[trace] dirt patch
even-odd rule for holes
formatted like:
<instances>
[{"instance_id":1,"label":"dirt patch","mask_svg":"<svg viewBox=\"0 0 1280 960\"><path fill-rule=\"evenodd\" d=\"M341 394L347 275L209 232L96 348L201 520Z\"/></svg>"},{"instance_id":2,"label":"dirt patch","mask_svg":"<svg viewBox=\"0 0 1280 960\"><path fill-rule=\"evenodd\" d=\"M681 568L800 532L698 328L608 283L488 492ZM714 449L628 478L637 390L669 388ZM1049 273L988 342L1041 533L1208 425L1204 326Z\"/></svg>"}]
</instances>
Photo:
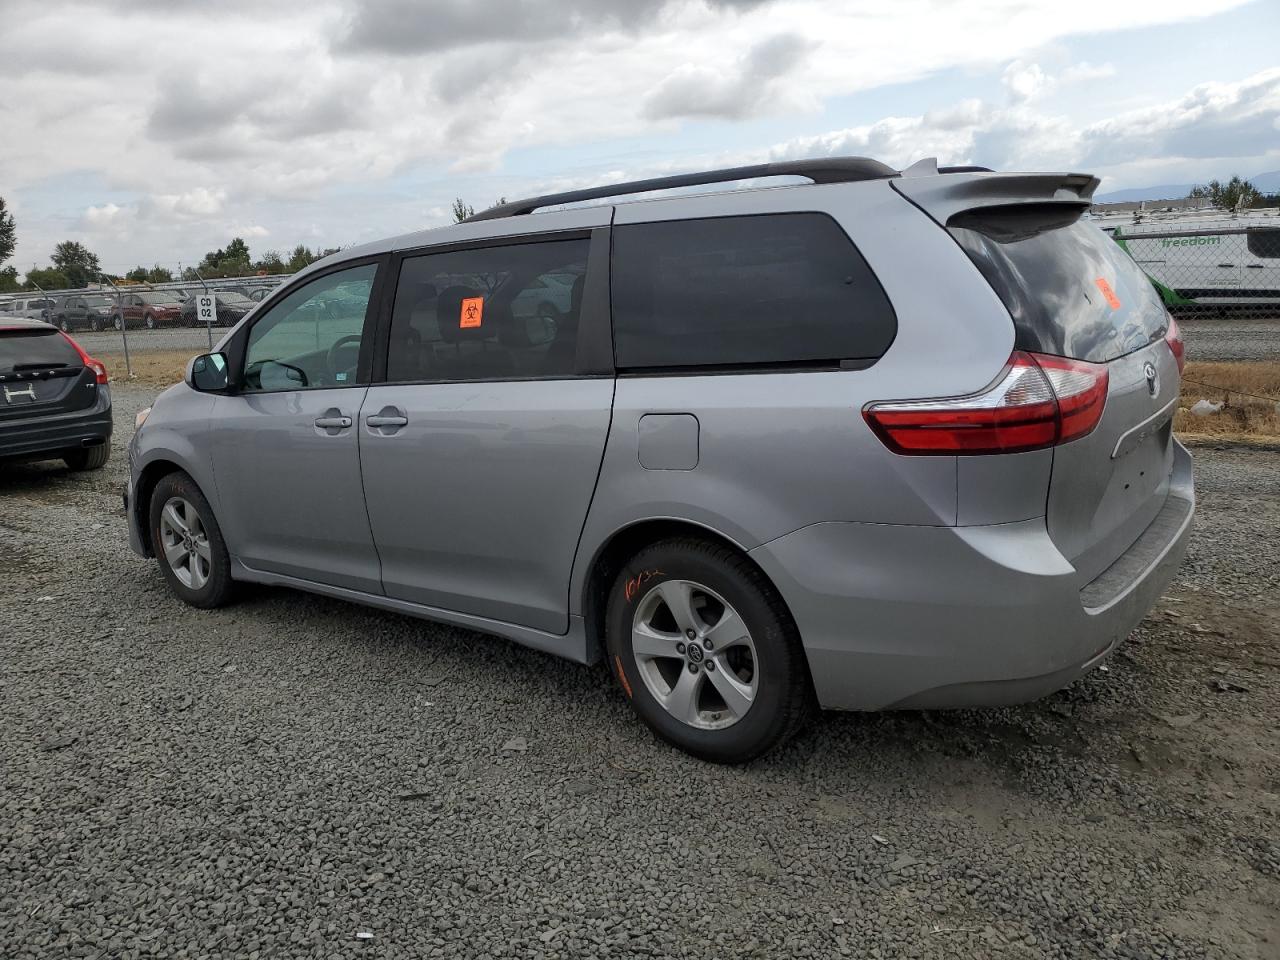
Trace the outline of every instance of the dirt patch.
<instances>
[{"instance_id":1,"label":"dirt patch","mask_svg":"<svg viewBox=\"0 0 1280 960\"><path fill-rule=\"evenodd\" d=\"M1184 373L1179 409L1174 421L1175 429L1180 435L1229 439L1280 441L1280 361L1253 362L1193 362L1188 364ZM1192 414L1191 409L1201 401L1221 407L1214 412L1204 415Z\"/></svg>"},{"instance_id":2,"label":"dirt patch","mask_svg":"<svg viewBox=\"0 0 1280 960\"><path fill-rule=\"evenodd\" d=\"M123 353L112 353L100 352L97 356L107 367L113 380L163 387L182 381L187 363L198 351L180 350L176 351L149 351L133 353L130 358L133 376L129 378Z\"/></svg>"}]
</instances>

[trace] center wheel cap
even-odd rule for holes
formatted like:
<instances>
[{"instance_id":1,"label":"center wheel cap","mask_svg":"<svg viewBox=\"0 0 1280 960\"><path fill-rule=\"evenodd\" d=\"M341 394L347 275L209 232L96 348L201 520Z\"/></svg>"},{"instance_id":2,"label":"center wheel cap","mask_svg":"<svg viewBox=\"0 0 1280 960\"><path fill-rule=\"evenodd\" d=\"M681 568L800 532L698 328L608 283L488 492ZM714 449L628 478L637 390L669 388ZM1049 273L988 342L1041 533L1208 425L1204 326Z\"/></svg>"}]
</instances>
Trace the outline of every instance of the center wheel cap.
<instances>
[{"instance_id":1,"label":"center wheel cap","mask_svg":"<svg viewBox=\"0 0 1280 960\"><path fill-rule=\"evenodd\" d=\"M702 647L695 642L687 645L686 652L691 663L699 663L703 661L704 657L704 653Z\"/></svg>"}]
</instances>

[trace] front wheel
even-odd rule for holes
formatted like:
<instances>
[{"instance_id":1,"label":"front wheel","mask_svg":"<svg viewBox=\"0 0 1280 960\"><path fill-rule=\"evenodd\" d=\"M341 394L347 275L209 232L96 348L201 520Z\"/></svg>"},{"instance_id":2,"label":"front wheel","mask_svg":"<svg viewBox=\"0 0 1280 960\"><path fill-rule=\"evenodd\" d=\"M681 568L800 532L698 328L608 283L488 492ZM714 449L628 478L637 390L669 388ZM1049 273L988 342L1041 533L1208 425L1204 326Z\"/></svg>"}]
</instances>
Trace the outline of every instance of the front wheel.
<instances>
[{"instance_id":1,"label":"front wheel","mask_svg":"<svg viewBox=\"0 0 1280 960\"><path fill-rule=\"evenodd\" d=\"M152 314L147 314L144 318L145 329L152 330L156 329L157 323L156 319Z\"/></svg>"},{"instance_id":2,"label":"front wheel","mask_svg":"<svg viewBox=\"0 0 1280 960\"><path fill-rule=\"evenodd\" d=\"M700 758L721 763L745 763L783 743L801 728L813 708L811 685L797 629L780 596L761 571L745 557L729 548L694 539L675 539L654 544L637 553L619 574L609 598L606 638L610 667L638 715L658 736Z\"/></svg>"},{"instance_id":3,"label":"front wheel","mask_svg":"<svg viewBox=\"0 0 1280 960\"><path fill-rule=\"evenodd\" d=\"M162 477L154 489L149 506L149 517L152 546L161 570L173 593L189 605L207 609L225 605L232 597L234 585L230 575L229 554L210 505L192 478L184 472L174 472Z\"/></svg>"}]
</instances>

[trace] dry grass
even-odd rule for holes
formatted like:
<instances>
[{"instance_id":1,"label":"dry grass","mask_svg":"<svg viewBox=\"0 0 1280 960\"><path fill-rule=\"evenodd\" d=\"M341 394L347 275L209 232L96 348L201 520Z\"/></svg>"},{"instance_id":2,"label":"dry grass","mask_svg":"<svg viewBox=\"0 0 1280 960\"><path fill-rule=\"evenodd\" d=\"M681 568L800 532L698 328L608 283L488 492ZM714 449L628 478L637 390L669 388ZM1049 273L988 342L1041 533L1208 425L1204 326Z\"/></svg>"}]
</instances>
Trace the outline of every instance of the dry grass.
<instances>
[{"instance_id":1,"label":"dry grass","mask_svg":"<svg viewBox=\"0 0 1280 960\"><path fill-rule=\"evenodd\" d=\"M1179 435L1193 439L1236 440L1252 441L1280 439L1280 406L1274 398L1280 399L1280 361L1255 362L1189 362L1184 373L1181 398L1173 426ZM1202 416L1189 414L1190 407L1202 399L1225 404L1218 413Z\"/></svg>"},{"instance_id":2,"label":"dry grass","mask_svg":"<svg viewBox=\"0 0 1280 960\"><path fill-rule=\"evenodd\" d=\"M134 376L129 382L164 387L180 381L183 377L187 362L201 351L195 350L177 351L144 351L131 353L130 358ZM123 353L97 353L97 357L105 364L113 380L127 381L126 366Z\"/></svg>"},{"instance_id":3,"label":"dry grass","mask_svg":"<svg viewBox=\"0 0 1280 960\"><path fill-rule=\"evenodd\" d=\"M1280 398L1280 361L1260 362L1190 362L1184 375L1180 408L1175 418L1175 428L1179 435L1197 439L1254 441L1280 438L1280 413L1275 402L1248 398L1245 394ZM131 358L134 372L133 382L165 387L182 379L186 364L195 353L191 351L147 351L133 354ZM1193 416L1187 411L1200 398L1216 402L1227 401L1220 412L1206 416ZM104 354L100 356L115 379L125 380L125 367L123 354Z\"/></svg>"}]
</instances>

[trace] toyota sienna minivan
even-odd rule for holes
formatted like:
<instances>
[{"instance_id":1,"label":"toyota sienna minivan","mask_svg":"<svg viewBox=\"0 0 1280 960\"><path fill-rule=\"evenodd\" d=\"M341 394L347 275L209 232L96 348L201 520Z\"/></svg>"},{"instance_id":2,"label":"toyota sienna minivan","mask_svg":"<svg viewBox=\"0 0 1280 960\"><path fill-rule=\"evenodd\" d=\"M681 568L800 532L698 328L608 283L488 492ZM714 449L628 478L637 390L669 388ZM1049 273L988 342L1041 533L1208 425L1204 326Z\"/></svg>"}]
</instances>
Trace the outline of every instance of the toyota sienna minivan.
<instances>
[{"instance_id":1,"label":"toyota sienna minivan","mask_svg":"<svg viewBox=\"0 0 1280 960\"><path fill-rule=\"evenodd\" d=\"M1083 218L1098 180L1082 174L1008 174L922 162L901 172L869 159L840 158L771 164L621 184L507 203L459 224L345 250L292 277L138 417L126 501L133 550L156 559L175 595L198 608L227 604L238 581L287 586L492 633L587 665L603 658L634 711L661 737L709 761L743 762L785 741L816 707L849 711L1018 704L1057 690L1098 665L1147 613L1176 572L1194 511L1191 457L1172 435L1184 346L1155 289L1126 253ZM547 282L570 288L562 309L527 309ZM671 189L751 179L753 188L672 195Z\"/></svg>"}]
</instances>

